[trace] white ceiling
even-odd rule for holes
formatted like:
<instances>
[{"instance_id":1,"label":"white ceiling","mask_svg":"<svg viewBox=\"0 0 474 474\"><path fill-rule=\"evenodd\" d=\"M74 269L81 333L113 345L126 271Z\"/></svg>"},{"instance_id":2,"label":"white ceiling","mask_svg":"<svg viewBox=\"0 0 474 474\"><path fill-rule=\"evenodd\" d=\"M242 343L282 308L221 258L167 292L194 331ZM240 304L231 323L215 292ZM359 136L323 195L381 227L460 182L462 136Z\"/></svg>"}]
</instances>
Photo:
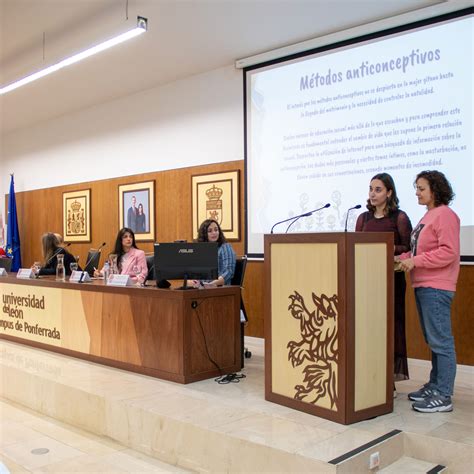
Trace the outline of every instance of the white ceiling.
<instances>
[{"instance_id":1,"label":"white ceiling","mask_svg":"<svg viewBox=\"0 0 474 474\"><path fill-rule=\"evenodd\" d=\"M136 15L148 17L149 32L126 43L0 97L0 133L3 134L119 97L234 63L238 59L359 25L443 2L438 0L151 0L51 0L0 0L0 84L4 85L127 29L136 23Z\"/></svg>"}]
</instances>

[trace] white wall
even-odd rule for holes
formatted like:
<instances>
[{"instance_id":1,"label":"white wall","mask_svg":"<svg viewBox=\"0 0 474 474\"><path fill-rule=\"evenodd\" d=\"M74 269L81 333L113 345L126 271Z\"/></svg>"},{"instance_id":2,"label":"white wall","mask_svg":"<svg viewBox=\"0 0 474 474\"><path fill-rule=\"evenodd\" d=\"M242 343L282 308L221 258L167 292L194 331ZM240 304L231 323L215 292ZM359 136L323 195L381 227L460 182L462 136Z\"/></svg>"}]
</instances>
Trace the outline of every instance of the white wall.
<instances>
[{"instance_id":1,"label":"white wall","mask_svg":"<svg viewBox=\"0 0 474 474\"><path fill-rule=\"evenodd\" d=\"M11 133L3 137L0 150L0 192L2 197L9 192L9 173L15 172L15 192L44 188L92 180L131 175L146 172L243 159L243 99L242 72L232 66L228 66L125 97Z\"/></svg>"}]
</instances>

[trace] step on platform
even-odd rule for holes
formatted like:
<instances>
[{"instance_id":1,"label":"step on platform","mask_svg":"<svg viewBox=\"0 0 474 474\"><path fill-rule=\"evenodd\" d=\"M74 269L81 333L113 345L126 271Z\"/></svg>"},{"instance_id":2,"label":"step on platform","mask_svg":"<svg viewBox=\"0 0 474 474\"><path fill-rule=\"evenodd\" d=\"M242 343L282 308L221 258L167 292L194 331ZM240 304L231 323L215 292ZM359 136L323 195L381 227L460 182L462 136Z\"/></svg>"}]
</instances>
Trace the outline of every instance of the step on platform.
<instances>
[{"instance_id":1,"label":"step on platform","mask_svg":"<svg viewBox=\"0 0 474 474\"><path fill-rule=\"evenodd\" d=\"M405 396L399 394L394 413L348 426L341 425L265 401L264 396L263 341L255 338L247 338L246 343L254 356L246 361L245 378L238 383L220 385L211 380L182 385L116 369L5 341L0 341L0 396L41 413L100 436L105 436L125 446L173 465L200 472L367 472L369 455L376 450L380 453L380 470L407 456L449 466L451 472L457 472L445 461L454 456L456 468L472 465L472 451L470 456L467 444L426 436L442 419L425 418L420 424L414 424L415 417ZM404 425L416 429L417 433L401 432ZM407 394L414 386L407 386Z\"/></svg>"},{"instance_id":2,"label":"step on platform","mask_svg":"<svg viewBox=\"0 0 474 474\"><path fill-rule=\"evenodd\" d=\"M424 473L422 474L431 473L429 474L442 473L444 474L448 472L444 466L438 465L425 461L407 456L403 456L395 462L385 468L378 471L380 473L387 474L391 474L408 473L413 474Z\"/></svg>"}]
</instances>

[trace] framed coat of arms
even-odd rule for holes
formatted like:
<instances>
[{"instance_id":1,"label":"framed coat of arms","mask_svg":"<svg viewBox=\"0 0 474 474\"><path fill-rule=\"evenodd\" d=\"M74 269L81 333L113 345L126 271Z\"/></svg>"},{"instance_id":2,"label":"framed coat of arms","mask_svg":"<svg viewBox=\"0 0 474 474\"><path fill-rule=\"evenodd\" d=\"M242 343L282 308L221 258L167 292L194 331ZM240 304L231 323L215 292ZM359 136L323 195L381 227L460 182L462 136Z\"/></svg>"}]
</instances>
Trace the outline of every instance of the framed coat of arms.
<instances>
[{"instance_id":1,"label":"framed coat of arms","mask_svg":"<svg viewBox=\"0 0 474 474\"><path fill-rule=\"evenodd\" d=\"M227 240L235 241L240 239L239 187L240 183L240 174L239 170L233 171L192 176L192 229L193 238L197 238L199 226L205 219L213 219L217 221L225 235Z\"/></svg>"},{"instance_id":2,"label":"framed coat of arms","mask_svg":"<svg viewBox=\"0 0 474 474\"><path fill-rule=\"evenodd\" d=\"M65 242L91 242L91 226L90 203L90 189L80 190L81 191L67 192L63 193L63 234Z\"/></svg>"}]
</instances>

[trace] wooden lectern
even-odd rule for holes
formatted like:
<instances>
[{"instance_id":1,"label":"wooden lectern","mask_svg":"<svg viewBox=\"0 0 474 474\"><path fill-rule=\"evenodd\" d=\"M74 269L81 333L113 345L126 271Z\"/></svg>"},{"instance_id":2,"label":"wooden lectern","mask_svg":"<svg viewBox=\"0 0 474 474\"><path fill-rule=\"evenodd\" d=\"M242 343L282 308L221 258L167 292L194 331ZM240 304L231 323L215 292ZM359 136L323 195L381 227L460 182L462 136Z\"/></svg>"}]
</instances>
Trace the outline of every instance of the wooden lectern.
<instances>
[{"instance_id":1,"label":"wooden lectern","mask_svg":"<svg viewBox=\"0 0 474 474\"><path fill-rule=\"evenodd\" d=\"M393 233L358 233L265 234L265 399L339 423L350 424L393 411Z\"/></svg>"}]
</instances>

